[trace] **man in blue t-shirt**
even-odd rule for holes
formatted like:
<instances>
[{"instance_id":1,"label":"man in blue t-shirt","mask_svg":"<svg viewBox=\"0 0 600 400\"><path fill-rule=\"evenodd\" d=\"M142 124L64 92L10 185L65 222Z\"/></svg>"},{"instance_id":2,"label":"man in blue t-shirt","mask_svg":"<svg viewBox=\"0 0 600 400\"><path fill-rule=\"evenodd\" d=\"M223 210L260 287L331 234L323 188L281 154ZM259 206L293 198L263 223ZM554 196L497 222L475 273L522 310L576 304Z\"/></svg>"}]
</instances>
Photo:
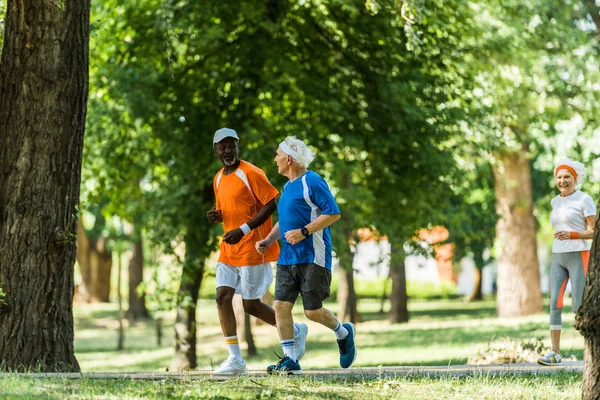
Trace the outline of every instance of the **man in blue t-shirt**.
<instances>
[{"instance_id":1,"label":"man in blue t-shirt","mask_svg":"<svg viewBox=\"0 0 600 400\"><path fill-rule=\"evenodd\" d=\"M267 368L268 373L302 374L295 350L294 331L292 310L299 293L302 297L305 314L308 319L328 327L335 333L340 353L340 364L342 368L350 368L356 357L355 335L356 331L352 323L342 324L331 311L323 307L323 302L330 294L332 255L332 244L329 226L340 219L340 210L326 182L316 173L307 169L315 155L302 141L290 136L279 145L275 159L279 173L290 179L284 186L278 204L278 213L279 221L273 228L267 238L256 243L257 252L263 253L280 237L282 244L277 266L274 307L276 316L276 321L284 356L278 363Z\"/></svg>"}]
</instances>

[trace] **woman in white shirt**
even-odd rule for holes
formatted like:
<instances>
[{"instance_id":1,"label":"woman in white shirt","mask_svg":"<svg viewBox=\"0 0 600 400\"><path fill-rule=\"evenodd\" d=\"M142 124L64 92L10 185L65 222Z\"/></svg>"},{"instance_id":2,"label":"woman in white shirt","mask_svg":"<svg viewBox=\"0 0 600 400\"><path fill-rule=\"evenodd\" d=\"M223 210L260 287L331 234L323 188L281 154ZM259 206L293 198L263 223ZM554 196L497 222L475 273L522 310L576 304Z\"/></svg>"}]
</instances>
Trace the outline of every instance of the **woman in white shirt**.
<instances>
[{"instance_id":1,"label":"woman in white shirt","mask_svg":"<svg viewBox=\"0 0 600 400\"><path fill-rule=\"evenodd\" d=\"M537 360L540 365L555 365L562 362L562 357L560 353L560 341L562 326L562 311L564 294L568 280L571 279L572 309L576 314L582 300L590 252L590 243L587 239L592 239L596 216L596 208L593 199L587 194L577 189L577 185L581 182L585 174L585 168L583 164L569 159L561 159L557 164L554 171L557 187L561 193L550 201L552 206L551 221L555 231L552 253L552 261L550 273L550 292L551 296L550 313L550 335L553 349Z\"/></svg>"}]
</instances>

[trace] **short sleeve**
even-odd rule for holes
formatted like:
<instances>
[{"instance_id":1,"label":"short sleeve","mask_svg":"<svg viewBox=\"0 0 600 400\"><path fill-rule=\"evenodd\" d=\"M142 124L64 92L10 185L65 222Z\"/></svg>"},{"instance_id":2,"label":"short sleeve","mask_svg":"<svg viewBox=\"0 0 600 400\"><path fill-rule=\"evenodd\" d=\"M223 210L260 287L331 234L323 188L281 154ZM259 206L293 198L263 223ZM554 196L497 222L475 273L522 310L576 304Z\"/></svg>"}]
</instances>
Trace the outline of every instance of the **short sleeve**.
<instances>
[{"instance_id":1,"label":"short sleeve","mask_svg":"<svg viewBox=\"0 0 600 400\"><path fill-rule=\"evenodd\" d=\"M323 214L330 215L340 214L340 210L326 182L319 176L315 174L309 181L310 195L311 201L317 205Z\"/></svg>"},{"instance_id":2,"label":"short sleeve","mask_svg":"<svg viewBox=\"0 0 600 400\"><path fill-rule=\"evenodd\" d=\"M222 171L218 171L220 172L216 174L213 180L213 189L216 201L216 205L215 206L217 210L221 210L221 206L219 200L219 198L217 194L218 193L217 188L217 183L221 176Z\"/></svg>"},{"instance_id":3,"label":"short sleeve","mask_svg":"<svg viewBox=\"0 0 600 400\"><path fill-rule=\"evenodd\" d=\"M592 198L592 197L586 194L583 199L582 210L583 208L583 213L584 217L592 216L596 216L596 207Z\"/></svg>"},{"instance_id":4,"label":"short sleeve","mask_svg":"<svg viewBox=\"0 0 600 400\"><path fill-rule=\"evenodd\" d=\"M251 169L248 173L248 178L249 184L253 192L254 196L258 199L261 204L265 205L275 198L276 198L279 193L277 189L269 182L267 177L263 170L257 169Z\"/></svg>"}]
</instances>

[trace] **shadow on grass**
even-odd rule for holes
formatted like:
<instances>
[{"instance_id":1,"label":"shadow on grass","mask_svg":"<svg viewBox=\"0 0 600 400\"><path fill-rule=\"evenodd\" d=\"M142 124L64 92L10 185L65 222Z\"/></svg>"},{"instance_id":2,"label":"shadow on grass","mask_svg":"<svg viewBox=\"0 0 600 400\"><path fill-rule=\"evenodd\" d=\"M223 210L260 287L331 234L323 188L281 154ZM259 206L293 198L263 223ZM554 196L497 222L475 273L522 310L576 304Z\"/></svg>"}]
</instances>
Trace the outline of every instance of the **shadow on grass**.
<instances>
[{"instance_id":1,"label":"shadow on grass","mask_svg":"<svg viewBox=\"0 0 600 400\"><path fill-rule=\"evenodd\" d=\"M417 310L409 311L410 318L426 318L444 320L466 320L475 319L492 318L496 316L496 307L482 306L484 307L452 309L439 309Z\"/></svg>"}]
</instances>

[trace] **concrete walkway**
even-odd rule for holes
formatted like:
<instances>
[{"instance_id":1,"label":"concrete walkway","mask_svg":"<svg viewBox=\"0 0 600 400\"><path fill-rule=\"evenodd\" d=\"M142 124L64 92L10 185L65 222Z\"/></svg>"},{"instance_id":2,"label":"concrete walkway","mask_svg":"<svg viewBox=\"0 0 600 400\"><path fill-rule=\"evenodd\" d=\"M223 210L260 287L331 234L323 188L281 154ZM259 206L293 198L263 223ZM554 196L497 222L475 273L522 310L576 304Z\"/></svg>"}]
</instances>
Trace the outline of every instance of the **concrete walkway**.
<instances>
[{"instance_id":1,"label":"concrete walkway","mask_svg":"<svg viewBox=\"0 0 600 400\"><path fill-rule=\"evenodd\" d=\"M498 365L463 365L435 366L361 367L346 369L304 369L302 376L317 379L365 379L388 378L399 376L451 376L456 377L478 375L498 376L520 374L549 374L561 372L572 372L583 373L584 361L564 361L562 365L549 367L531 363L521 363ZM225 376L213 376L212 371L201 370L186 372L139 372L125 373L121 372L91 373L0 373L0 378L5 377L24 376L32 378L109 379L176 380L227 380L233 378ZM268 377L265 371L251 370L247 376L251 378Z\"/></svg>"}]
</instances>

